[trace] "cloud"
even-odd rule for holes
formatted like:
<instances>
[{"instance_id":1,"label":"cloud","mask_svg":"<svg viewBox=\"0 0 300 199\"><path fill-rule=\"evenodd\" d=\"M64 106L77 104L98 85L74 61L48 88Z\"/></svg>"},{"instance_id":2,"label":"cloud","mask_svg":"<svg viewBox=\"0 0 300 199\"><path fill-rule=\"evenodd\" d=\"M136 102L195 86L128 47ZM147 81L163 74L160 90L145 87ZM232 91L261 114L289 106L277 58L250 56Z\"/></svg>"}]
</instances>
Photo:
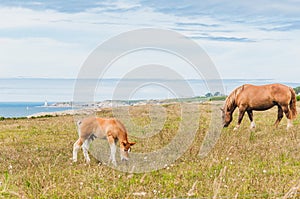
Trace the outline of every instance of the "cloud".
<instances>
[{"instance_id":1,"label":"cloud","mask_svg":"<svg viewBox=\"0 0 300 199\"><path fill-rule=\"evenodd\" d=\"M1 2L2 6L11 7L20 7L29 9L34 10L54 10L59 12L68 13L73 13L82 12L86 10L87 9L92 8L96 6L96 1L92 0L78 1L74 0L68 1L53 0L49 1L40 0L30 1L18 1L4 0Z\"/></svg>"},{"instance_id":2,"label":"cloud","mask_svg":"<svg viewBox=\"0 0 300 199\"><path fill-rule=\"evenodd\" d=\"M188 38L195 39L201 39L212 40L216 41L233 42L254 42L256 41L248 38L231 37L224 37L208 36L191 36Z\"/></svg>"},{"instance_id":3,"label":"cloud","mask_svg":"<svg viewBox=\"0 0 300 199\"><path fill-rule=\"evenodd\" d=\"M181 26L179 27L183 26L187 26L202 27L219 27L222 25L218 24L208 24L196 22L176 22L176 24L175 22L176 26Z\"/></svg>"},{"instance_id":4,"label":"cloud","mask_svg":"<svg viewBox=\"0 0 300 199\"><path fill-rule=\"evenodd\" d=\"M34 10L44 11L45 10L51 10L56 11L62 13L77 13L94 11L107 12L124 12L138 8L140 5L138 2L133 0L129 2L125 1L109 1L111 0L103 1L90 0L80 1L76 0L66 1L55 0L47 1L42 0L28 1L15 1L5 0L1 2L3 7L19 7Z\"/></svg>"},{"instance_id":5,"label":"cloud","mask_svg":"<svg viewBox=\"0 0 300 199\"><path fill-rule=\"evenodd\" d=\"M196 19L200 16L208 16L221 22L226 23L241 23L245 25L256 26L265 25L270 26L276 25L289 24L289 22L300 18L300 1L294 0L288 0L284 1L278 0L263 0L241 1L233 1L213 0L209 1L173 0L175 1L162 0L150 1L142 0L140 4L152 7L156 11L182 17L182 16L191 18Z\"/></svg>"},{"instance_id":6,"label":"cloud","mask_svg":"<svg viewBox=\"0 0 300 199\"><path fill-rule=\"evenodd\" d=\"M279 67L291 68L295 71L291 75L295 79L299 78L295 74L300 72L295 66L300 61L296 52L300 44L299 35L300 2L293 0L281 1L277 0L227 1L216 0L208 1L175 0L171 1L164 0L156 1L113 1L109 0L103 1L95 1L91 0L83 1L62 1L58 0L48 1L37 0L33 1L17 1L3 0L0 6L0 18L6 20L0 20L0 58L1 76L60 76L71 76L75 77L81 65L91 51L104 41L123 32L140 28L151 27L175 30L194 40L207 51L222 73L223 78L248 77L258 77L257 71L261 68L263 73L258 76L277 77L281 74L289 75L289 70L283 71ZM271 68L276 68L273 75ZM280 54L280 49L284 52Z\"/></svg>"},{"instance_id":7,"label":"cloud","mask_svg":"<svg viewBox=\"0 0 300 199\"><path fill-rule=\"evenodd\" d=\"M297 77L300 72L299 64L300 58L297 54L300 42L297 36L300 32L296 33L290 32L277 32L271 35L277 40L261 40L257 42L244 43L238 42L223 42L207 41L202 44L217 67L220 73L223 78L240 78L253 79L257 78L272 79L276 81L290 81L299 82L299 78Z\"/></svg>"},{"instance_id":8,"label":"cloud","mask_svg":"<svg viewBox=\"0 0 300 199\"><path fill-rule=\"evenodd\" d=\"M261 28L262 30L267 31L287 31L300 30L300 21L298 20L294 20L296 21L291 21L283 23L277 23L270 27L265 28Z\"/></svg>"},{"instance_id":9,"label":"cloud","mask_svg":"<svg viewBox=\"0 0 300 199\"><path fill-rule=\"evenodd\" d=\"M0 68L2 73L1 76L4 77L29 76L38 77L74 77L79 69L82 62L87 55L84 51L79 50L77 51L72 50L79 47L75 44L65 43L50 39L46 38L37 38L15 39L6 39L0 38L1 45L0 52Z\"/></svg>"}]
</instances>

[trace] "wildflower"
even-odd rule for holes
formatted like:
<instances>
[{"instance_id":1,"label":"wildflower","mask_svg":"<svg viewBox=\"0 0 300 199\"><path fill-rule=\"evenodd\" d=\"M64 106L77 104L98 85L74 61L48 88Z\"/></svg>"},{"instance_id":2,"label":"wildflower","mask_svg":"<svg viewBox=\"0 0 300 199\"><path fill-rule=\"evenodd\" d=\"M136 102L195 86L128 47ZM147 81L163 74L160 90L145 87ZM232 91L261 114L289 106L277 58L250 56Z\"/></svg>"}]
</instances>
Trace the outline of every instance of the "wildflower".
<instances>
[{"instance_id":1,"label":"wildflower","mask_svg":"<svg viewBox=\"0 0 300 199\"><path fill-rule=\"evenodd\" d=\"M80 189L84 188L83 187L83 182L80 182L79 185L80 185Z\"/></svg>"}]
</instances>

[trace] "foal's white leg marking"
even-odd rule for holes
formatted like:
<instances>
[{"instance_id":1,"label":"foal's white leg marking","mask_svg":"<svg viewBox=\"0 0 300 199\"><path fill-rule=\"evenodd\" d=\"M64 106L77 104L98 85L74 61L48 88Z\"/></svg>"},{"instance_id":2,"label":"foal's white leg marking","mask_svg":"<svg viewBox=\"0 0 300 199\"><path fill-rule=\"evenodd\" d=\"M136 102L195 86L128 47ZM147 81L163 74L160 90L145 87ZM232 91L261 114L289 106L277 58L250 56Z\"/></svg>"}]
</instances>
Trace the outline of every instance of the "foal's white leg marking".
<instances>
[{"instance_id":1,"label":"foal's white leg marking","mask_svg":"<svg viewBox=\"0 0 300 199\"><path fill-rule=\"evenodd\" d=\"M288 119L287 122L287 129L291 128L293 125L290 119Z\"/></svg>"},{"instance_id":2,"label":"foal's white leg marking","mask_svg":"<svg viewBox=\"0 0 300 199\"><path fill-rule=\"evenodd\" d=\"M83 153L87 164L91 163L90 162L90 159L88 153L89 148L91 141L92 140L88 139L83 143L82 150L83 148Z\"/></svg>"},{"instance_id":3,"label":"foal's white leg marking","mask_svg":"<svg viewBox=\"0 0 300 199\"><path fill-rule=\"evenodd\" d=\"M255 123L256 122L252 121L250 127L252 129L256 127Z\"/></svg>"},{"instance_id":4,"label":"foal's white leg marking","mask_svg":"<svg viewBox=\"0 0 300 199\"><path fill-rule=\"evenodd\" d=\"M78 151L80 148L80 146L78 144L78 140L74 143L73 148L73 162L77 162L77 155Z\"/></svg>"},{"instance_id":5,"label":"foal's white leg marking","mask_svg":"<svg viewBox=\"0 0 300 199\"><path fill-rule=\"evenodd\" d=\"M111 143L110 144L111 153L110 158L114 166L117 166L115 157L116 151L116 146L115 142Z\"/></svg>"},{"instance_id":6,"label":"foal's white leg marking","mask_svg":"<svg viewBox=\"0 0 300 199\"><path fill-rule=\"evenodd\" d=\"M81 146L79 145L80 139L79 139L74 143L73 148L73 162L77 162L77 158L78 150L79 150ZM80 126L79 128L81 121L78 121L77 124L78 134L80 138L81 131L80 130Z\"/></svg>"}]
</instances>

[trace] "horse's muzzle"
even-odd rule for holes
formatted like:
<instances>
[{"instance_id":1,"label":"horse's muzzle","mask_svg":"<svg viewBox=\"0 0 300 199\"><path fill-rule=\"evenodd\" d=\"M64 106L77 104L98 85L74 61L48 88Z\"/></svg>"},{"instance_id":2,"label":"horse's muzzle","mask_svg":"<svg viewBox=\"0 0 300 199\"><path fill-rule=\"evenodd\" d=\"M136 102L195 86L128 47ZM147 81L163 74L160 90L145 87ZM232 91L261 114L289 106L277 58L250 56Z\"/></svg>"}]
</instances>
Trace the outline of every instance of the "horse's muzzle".
<instances>
[{"instance_id":1,"label":"horse's muzzle","mask_svg":"<svg viewBox=\"0 0 300 199\"><path fill-rule=\"evenodd\" d=\"M124 161L128 161L129 159L130 158L122 157L121 161L123 162Z\"/></svg>"}]
</instances>

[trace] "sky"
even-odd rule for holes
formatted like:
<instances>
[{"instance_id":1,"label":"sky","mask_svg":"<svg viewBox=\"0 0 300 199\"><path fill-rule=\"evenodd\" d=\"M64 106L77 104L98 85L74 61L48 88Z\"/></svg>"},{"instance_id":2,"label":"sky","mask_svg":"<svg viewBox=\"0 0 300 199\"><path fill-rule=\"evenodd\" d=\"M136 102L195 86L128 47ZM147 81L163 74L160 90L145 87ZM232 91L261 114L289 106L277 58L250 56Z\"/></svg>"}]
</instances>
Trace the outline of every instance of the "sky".
<instances>
[{"instance_id":1,"label":"sky","mask_svg":"<svg viewBox=\"0 0 300 199\"><path fill-rule=\"evenodd\" d=\"M300 82L300 0L268 0L234 1L208 0L203 1L183 0L156 0L152 1L136 0L115 1L107 0L102 1L90 0L82 1L72 0L68 1L54 0L20 0L0 0L0 78L23 77L64 78L76 78L82 65L93 50L107 40L124 32L141 28L158 28L176 31L194 41L204 49L215 65L222 79L274 79L274 81L285 81ZM191 71L190 74L186 74L187 78L193 78L194 76ZM112 72L107 76L114 77L118 74ZM137 55L134 59L143 59ZM164 59L169 59L167 55Z\"/></svg>"}]
</instances>

